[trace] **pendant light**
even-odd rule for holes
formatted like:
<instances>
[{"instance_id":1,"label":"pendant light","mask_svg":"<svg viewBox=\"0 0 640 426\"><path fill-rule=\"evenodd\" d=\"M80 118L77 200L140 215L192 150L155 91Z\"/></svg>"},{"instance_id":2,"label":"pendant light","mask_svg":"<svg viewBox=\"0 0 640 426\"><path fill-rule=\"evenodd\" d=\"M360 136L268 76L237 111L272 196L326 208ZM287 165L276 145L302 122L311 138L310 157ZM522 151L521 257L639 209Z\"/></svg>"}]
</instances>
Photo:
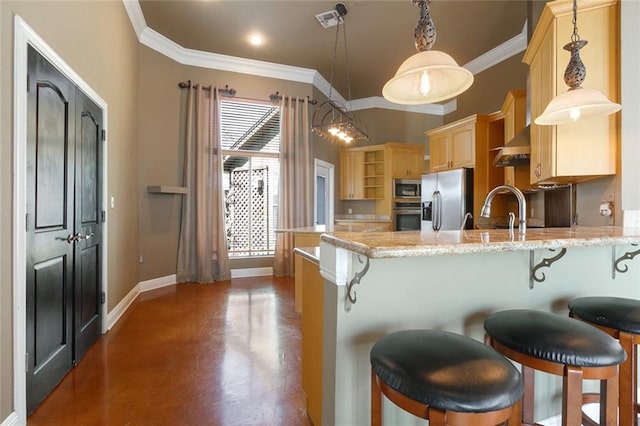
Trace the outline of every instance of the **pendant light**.
<instances>
[{"instance_id":1,"label":"pendant light","mask_svg":"<svg viewBox=\"0 0 640 426\"><path fill-rule=\"evenodd\" d=\"M401 64L394 77L384 85L382 92L384 98L392 103L411 105L435 103L455 97L469 88L474 80L473 74L468 70L459 66L451 56L443 52L431 50L436 40L436 31L429 10L429 4L431 0L411 0L413 5L420 7L420 16L414 34L416 48L418 52L410 57Z\"/></svg>"},{"instance_id":2,"label":"pendant light","mask_svg":"<svg viewBox=\"0 0 640 426\"><path fill-rule=\"evenodd\" d=\"M340 28L343 27L343 34L346 68L346 77L348 96L349 101L351 100L346 31L346 25L343 17L347 14L347 10L343 3L338 3L335 8L338 18L334 47L334 53L331 71L330 84L328 100L320 104L315 110L312 119L312 131L325 139L335 143L350 144L360 140L368 140L366 128L345 106L332 99L333 81L334 71L336 60Z\"/></svg>"},{"instance_id":3,"label":"pendant light","mask_svg":"<svg viewBox=\"0 0 640 426\"><path fill-rule=\"evenodd\" d=\"M566 44L563 48L571 53L571 57L564 74L564 81L569 87L568 91L557 96L549 103L541 116L537 117L534 121L536 125L554 125L572 123L584 117L595 115L607 115L615 113L621 109L621 105L611 101L602 93L594 89L580 87L586 76L586 69L580 57L579 52L588 42L579 38L577 27L577 0L573 0L573 32L570 43Z\"/></svg>"}]
</instances>

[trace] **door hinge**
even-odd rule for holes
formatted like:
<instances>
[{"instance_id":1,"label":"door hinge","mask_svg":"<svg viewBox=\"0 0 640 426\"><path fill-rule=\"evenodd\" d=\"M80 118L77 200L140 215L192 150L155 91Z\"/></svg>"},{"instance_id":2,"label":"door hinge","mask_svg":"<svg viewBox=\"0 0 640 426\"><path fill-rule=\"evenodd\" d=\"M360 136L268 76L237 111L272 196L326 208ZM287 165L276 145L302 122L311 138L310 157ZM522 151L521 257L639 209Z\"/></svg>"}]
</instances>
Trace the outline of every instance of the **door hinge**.
<instances>
[{"instance_id":1,"label":"door hinge","mask_svg":"<svg viewBox=\"0 0 640 426\"><path fill-rule=\"evenodd\" d=\"M29 372L29 354L27 353L25 353L25 372Z\"/></svg>"},{"instance_id":2,"label":"door hinge","mask_svg":"<svg viewBox=\"0 0 640 426\"><path fill-rule=\"evenodd\" d=\"M103 304L106 302L106 297L105 292L101 292L100 299L100 303Z\"/></svg>"},{"instance_id":3,"label":"door hinge","mask_svg":"<svg viewBox=\"0 0 640 426\"><path fill-rule=\"evenodd\" d=\"M27 74L26 79L27 88L26 89L27 93L30 92L30 76L31 75Z\"/></svg>"},{"instance_id":4,"label":"door hinge","mask_svg":"<svg viewBox=\"0 0 640 426\"><path fill-rule=\"evenodd\" d=\"M101 131L101 138L103 142L106 140L106 131L107 130L103 129Z\"/></svg>"},{"instance_id":5,"label":"door hinge","mask_svg":"<svg viewBox=\"0 0 640 426\"><path fill-rule=\"evenodd\" d=\"M29 230L29 213L26 213L25 216L25 231L28 232Z\"/></svg>"},{"instance_id":6,"label":"door hinge","mask_svg":"<svg viewBox=\"0 0 640 426\"><path fill-rule=\"evenodd\" d=\"M103 210L101 212L101 222L104 223L106 222L106 212L107 211Z\"/></svg>"}]
</instances>

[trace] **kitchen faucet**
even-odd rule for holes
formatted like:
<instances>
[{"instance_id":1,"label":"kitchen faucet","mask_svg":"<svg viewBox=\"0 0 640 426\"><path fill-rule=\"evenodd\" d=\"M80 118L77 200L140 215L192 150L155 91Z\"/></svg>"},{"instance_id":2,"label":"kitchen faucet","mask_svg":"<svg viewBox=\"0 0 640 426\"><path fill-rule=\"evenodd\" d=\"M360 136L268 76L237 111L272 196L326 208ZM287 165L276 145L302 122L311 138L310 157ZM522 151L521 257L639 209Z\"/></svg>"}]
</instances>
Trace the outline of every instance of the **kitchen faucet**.
<instances>
[{"instance_id":1,"label":"kitchen faucet","mask_svg":"<svg viewBox=\"0 0 640 426\"><path fill-rule=\"evenodd\" d=\"M500 185L491 190L487 195L481 210L481 216L488 219L490 216L491 204L493 199L497 193L508 191L512 192L516 197L518 202L519 220L518 229L520 233L524 234L526 231L526 202L525 197L521 190L510 185ZM510 220L510 230L513 231L513 222Z\"/></svg>"}]
</instances>

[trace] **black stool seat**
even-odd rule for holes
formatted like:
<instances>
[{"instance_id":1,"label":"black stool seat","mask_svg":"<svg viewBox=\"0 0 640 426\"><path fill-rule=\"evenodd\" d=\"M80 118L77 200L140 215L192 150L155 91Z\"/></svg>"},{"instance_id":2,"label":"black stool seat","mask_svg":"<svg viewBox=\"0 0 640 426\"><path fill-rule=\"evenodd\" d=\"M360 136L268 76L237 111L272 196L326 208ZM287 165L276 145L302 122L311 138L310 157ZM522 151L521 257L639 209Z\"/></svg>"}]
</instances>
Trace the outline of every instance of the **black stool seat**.
<instances>
[{"instance_id":1,"label":"black stool seat","mask_svg":"<svg viewBox=\"0 0 640 426\"><path fill-rule=\"evenodd\" d=\"M511 406L521 398L523 390L520 374L511 362L491 348L468 337L443 331L431 330L403 330L385 336L378 340L370 352L370 358L373 371L386 385L409 398L439 410L469 413L481 413L503 409Z\"/></svg>"},{"instance_id":2,"label":"black stool seat","mask_svg":"<svg viewBox=\"0 0 640 426\"><path fill-rule=\"evenodd\" d=\"M572 315L594 324L614 329L636 334L640 334L640 301L635 299L622 298L616 297L582 297L570 301L568 305Z\"/></svg>"},{"instance_id":3,"label":"black stool seat","mask_svg":"<svg viewBox=\"0 0 640 426\"><path fill-rule=\"evenodd\" d=\"M484 326L487 333L493 339L504 346L520 353L544 360L560 364L584 367L595 367L617 365L626 359L625 352L615 339L602 331L581 321L551 313L531 310L509 310L491 314L485 321Z\"/></svg>"}]
</instances>

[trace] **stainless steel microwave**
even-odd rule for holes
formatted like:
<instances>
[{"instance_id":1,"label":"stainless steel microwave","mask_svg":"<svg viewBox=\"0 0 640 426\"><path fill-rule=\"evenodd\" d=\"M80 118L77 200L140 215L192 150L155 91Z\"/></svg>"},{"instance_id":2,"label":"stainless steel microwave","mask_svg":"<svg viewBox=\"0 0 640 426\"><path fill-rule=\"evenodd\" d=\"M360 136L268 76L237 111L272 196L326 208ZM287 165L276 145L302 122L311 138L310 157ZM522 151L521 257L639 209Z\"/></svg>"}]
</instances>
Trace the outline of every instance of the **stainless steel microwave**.
<instances>
[{"instance_id":1,"label":"stainless steel microwave","mask_svg":"<svg viewBox=\"0 0 640 426\"><path fill-rule=\"evenodd\" d=\"M393 179L393 198L421 198L421 180L415 179Z\"/></svg>"}]
</instances>

